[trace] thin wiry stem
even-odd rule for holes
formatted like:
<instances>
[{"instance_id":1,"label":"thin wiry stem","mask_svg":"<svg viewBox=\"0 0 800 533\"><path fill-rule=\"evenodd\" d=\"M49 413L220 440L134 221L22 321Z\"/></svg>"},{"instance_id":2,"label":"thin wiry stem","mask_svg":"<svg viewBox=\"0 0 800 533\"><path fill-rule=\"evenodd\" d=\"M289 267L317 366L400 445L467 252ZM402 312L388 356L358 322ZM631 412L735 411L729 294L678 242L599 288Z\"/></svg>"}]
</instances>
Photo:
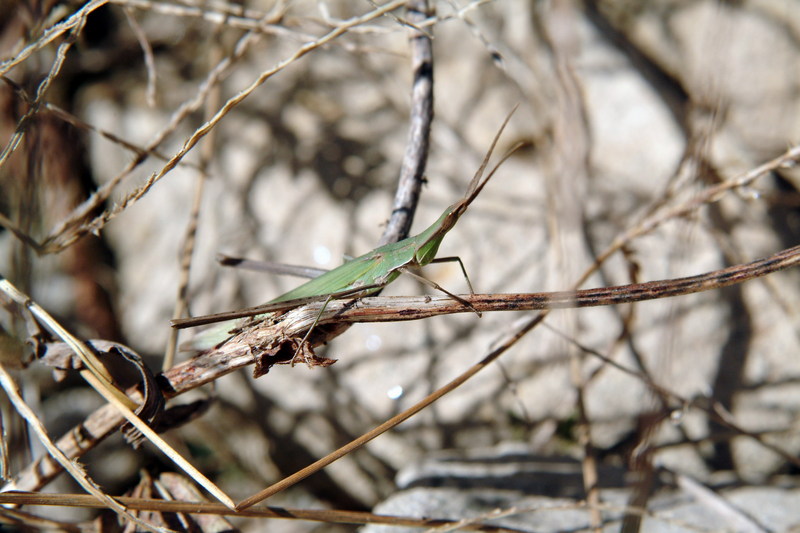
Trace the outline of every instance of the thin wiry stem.
<instances>
[{"instance_id":1,"label":"thin wiry stem","mask_svg":"<svg viewBox=\"0 0 800 533\"><path fill-rule=\"evenodd\" d=\"M431 35L411 27L410 41L413 79L411 99L411 117L407 142L391 216L379 244L381 245L402 240L408 236L420 195L429 148L430 131L433 118L433 59ZM406 19L413 24L424 22L429 16L430 8L426 0L414 0L408 2Z\"/></svg>"}]
</instances>

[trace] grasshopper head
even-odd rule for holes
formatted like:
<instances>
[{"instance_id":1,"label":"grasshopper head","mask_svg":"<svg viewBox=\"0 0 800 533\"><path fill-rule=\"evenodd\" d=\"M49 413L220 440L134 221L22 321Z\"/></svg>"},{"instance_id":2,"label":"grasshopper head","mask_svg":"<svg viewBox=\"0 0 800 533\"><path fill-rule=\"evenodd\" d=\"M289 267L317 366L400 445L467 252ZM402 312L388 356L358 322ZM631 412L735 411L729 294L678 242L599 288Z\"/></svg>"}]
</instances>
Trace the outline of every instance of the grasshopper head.
<instances>
[{"instance_id":1,"label":"grasshopper head","mask_svg":"<svg viewBox=\"0 0 800 533\"><path fill-rule=\"evenodd\" d=\"M445 210L436 222L418 236L419 242L415 252L415 258L418 265L422 266L426 265L435 258L439 247L445 234L454 227L458 219L465 210L466 206L463 200L452 205Z\"/></svg>"}]
</instances>

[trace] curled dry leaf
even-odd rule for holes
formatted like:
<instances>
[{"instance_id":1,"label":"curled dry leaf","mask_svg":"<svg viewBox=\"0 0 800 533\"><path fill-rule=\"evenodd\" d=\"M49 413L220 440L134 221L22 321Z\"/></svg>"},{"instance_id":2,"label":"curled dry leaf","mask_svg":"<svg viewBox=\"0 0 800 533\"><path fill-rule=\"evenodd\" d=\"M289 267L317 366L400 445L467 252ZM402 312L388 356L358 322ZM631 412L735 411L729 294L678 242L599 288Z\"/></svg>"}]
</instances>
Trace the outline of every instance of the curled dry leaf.
<instances>
[{"instance_id":1,"label":"curled dry leaf","mask_svg":"<svg viewBox=\"0 0 800 533\"><path fill-rule=\"evenodd\" d=\"M160 388L155 381L155 377L138 354L128 347L118 343L102 340L89 340L86 344L108 368L111 357L131 364L138 371L140 378L140 387L144 400L135 411L138 416L154 427L162 425L161 418L164 413L165 400ZM65 343L59 342L49 342L36 344L39 361L54 368L54 378L58 381L63 380L69 371L79 371L85 368L84 364L74 351ZM141 442L142 434L127 422L121 429L127 440L136 448Z\"/></svg>"}]
</instances>

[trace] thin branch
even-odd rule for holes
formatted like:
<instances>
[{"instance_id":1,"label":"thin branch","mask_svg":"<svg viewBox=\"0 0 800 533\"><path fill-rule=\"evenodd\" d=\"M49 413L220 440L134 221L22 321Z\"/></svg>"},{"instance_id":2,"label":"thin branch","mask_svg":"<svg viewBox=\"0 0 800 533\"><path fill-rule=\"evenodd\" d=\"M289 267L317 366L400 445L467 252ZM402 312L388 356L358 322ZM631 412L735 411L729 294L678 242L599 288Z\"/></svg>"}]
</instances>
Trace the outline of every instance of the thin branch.
<instances>
[{"instance_id":1,"label":"thin branch","mask_svg":"<svg viewBox=\"0 0 800 533\"><path fill-rule=\"evenodd\" d=\"M540 293L459 295L481 312L500 311L561 309L591 307L639 302L684 295L717 289L740 283L793 267L800 264L800 246L795 246L759 260L689 277L583 290ZM359 300L357 305L350 305L346 302L331 302L328 307L337 309L336 319L354 322L374 322L421 319L444 314L473 311L469 308L444 296L423 297L372 297Z\"/></svg>"},{"instance_id":2,"label":"thin branch","mask_svg":"<svg viewBox=\"0 0 800 533\"><path fill-rule=\"evenodd\" d=\"M146 34L136 19L132 8L124 5L123 11L130 26L142 50L147 74L147 78L146 101L149 106L154 108L156 105L156 92L157 74L152 47L149 42Z\"/></svg>"},{"instance_id":3,"label":"thin branch","mask_svg":"<svg viewBox=\"0 0 800 533\"><path fill-rule=\"evenodd\" d=\"M270 30L275 33L285 35L294 33L280 26L263 22L266 20L278 20L285 9L278 4L268 13L250 9L245 9L241 6L220 4L213 7L206 5L186 5L148 0L108 0L112 4L116 4L129 8L134 8L149 12L176 17L198 18L210 23L234 28L264 31Z\"/></svg>"},{"instance_id":4,"label":"thin branch","mask_svg":"<svg viewBox=\"0 0 800 533\"><path fill-rule=\"evenodd\" d=\"M14 57L0 63L0 75L4 75L16 66L24 61L34 53L52 42L66 32L78 26L82 26L89 14L106 4L110 0L93 0L85 5L66 20L53 26L44 32L41 37L23 49Z\"/></svg>"},{"instance_id":5,"label":"thin branch","mask_svg":"<svg viewBox=\"0 0 800 533\"><path fill-rule=\"evenodd\" d=\"M199 168L191 209L184 236L179 269L178 290L176 296L176 302L173 314L174 319L184 316L189 307L188 296L193 253L195 248L202 204L204 196L205 186L209 176L209 170L214 156L216 144L216 130L212 130L201 145ZM176 352L178 347L178 333L172 329L169 335L161 370L165 370L173 366ZM210 90L209 95L205 108L205 120L210 117L221 101L221 88L217 85ZM220 43L212 46L209 61L217 64L221 59L222 51Z\"/></svg>"},{"instance_id":6,"label":"thin branch","mask_svg":"<svg viewBox=\"0 0 800 533\"><path fill-rule=\"evenodd\" d=\"M433 118L433 65L432 44L430 35L411 26L410 42L413 78L410 126L407 142L391 216L379 244L381 245L402 240L408 236L420 195L429 148L430 129ZM407 20L414 25L424 22L430 15L430 7L427 0L410 0L407 4Z\"/></svg>"}]
</instances>

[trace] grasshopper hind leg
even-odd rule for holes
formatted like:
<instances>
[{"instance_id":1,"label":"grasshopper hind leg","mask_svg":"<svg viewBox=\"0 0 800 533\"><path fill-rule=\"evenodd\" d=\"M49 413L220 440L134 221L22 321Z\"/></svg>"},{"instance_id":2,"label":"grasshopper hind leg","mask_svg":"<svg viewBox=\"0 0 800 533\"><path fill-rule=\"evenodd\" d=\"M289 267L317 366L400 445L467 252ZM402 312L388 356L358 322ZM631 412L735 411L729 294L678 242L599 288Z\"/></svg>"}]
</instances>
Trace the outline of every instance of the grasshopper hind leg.
<instances>
[{"instance_id":1,"label":"grasshopper hind leg","mask_svg":"<svg viewBox=\"0 0 800 533\"><path fill-rule=\"evenodd\" d=\"M479 318L483 314L473 306L470 302L451 292L445 289L438 284L426 278L415 273L404 267L400 271L416 279L422 283L442 292L454 300L460 303L477 314ZM469 284L471 294L475 294L472 290L471 284L468 280L468 286Z\"/></svg>"}]
</instances>

